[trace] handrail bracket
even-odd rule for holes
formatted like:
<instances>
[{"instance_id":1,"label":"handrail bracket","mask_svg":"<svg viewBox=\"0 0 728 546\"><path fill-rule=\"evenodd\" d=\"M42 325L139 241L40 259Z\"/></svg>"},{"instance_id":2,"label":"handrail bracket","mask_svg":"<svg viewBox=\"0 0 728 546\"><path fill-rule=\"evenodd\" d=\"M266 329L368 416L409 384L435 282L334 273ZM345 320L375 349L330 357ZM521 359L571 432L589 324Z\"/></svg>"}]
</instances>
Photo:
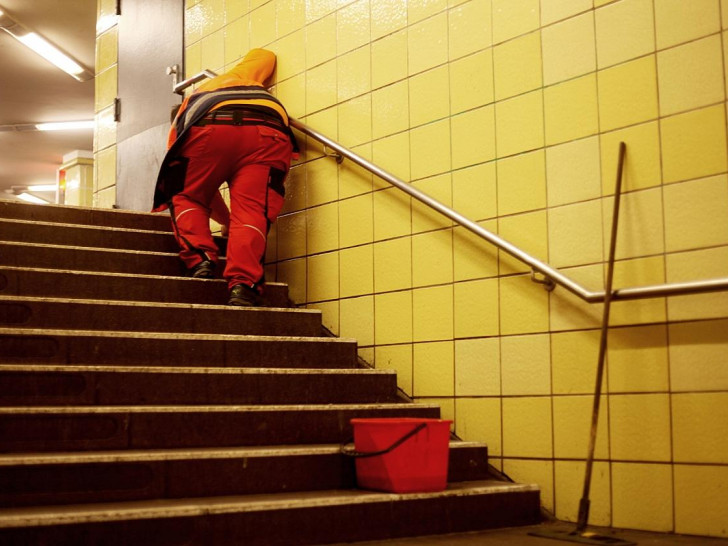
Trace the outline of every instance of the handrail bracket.
<instances>
[{"instance_id":1,"label":"handrail bracket","mask_svg":"<svg viewBox=\"0 0 728 546\"><path fill-rule=\"evenodd\" d=\"M180 68L178 64L166 67L166 74L172 76L172 85L174 91L179 82Z\"/></svg>"},{"instance_id":2,"label":"handrail bracket","mask_svg":"<svg viewBox=\"0 0 728 546\"><path fill-rule=\"evenodd\" d=\"M532 282L537 283L543 285L545 290L549 292L553 291L557 285L552 278L543 274L539 272L532 268L530 278Z\"/></svg>"},{"instance_id":3,"label":"handrail bracket","mask_svg":"<svg viewBox=\"0 0 728 546\"><path fill-rule=\"evenodd\" d=\"M337 164L342 164L344 160L344 156L341 154L335 151L333 153L328 151L327 145L323 145L323 151L325 155L325 156L334 158Z\"/></svg>"}]
</instances>

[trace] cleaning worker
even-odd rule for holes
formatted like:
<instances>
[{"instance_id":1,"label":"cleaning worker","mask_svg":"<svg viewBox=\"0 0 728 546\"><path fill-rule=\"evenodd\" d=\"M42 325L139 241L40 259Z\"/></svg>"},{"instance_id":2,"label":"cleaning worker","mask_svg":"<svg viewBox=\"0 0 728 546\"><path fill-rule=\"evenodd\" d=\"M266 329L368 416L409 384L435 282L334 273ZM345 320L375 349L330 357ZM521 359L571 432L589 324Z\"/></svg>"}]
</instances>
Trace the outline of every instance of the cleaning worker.
<instances>
[{"instance_id":1,"label":"cleaning worker","mask_svg":"<svg viewBox=\"0 0 728 546\"><path fill-rule=\"evenodd\" d=\"M213 240L209 221L211 217L223 226L223 233L228 232L227 261L223 274L230 292L229 305L253 306L259 304L264 280L263 264L269 227L281 210L284 198L284 182L297 148L285 108L265 87L275 68L276 56L272 51L254 48L231 70L204 83L183 101L170 129L167 153L161 165L154 196L154 211L170 210L174 234L180 247L180 257L194 278L213 278L218 267L218 249ZM220 195L219 188L227 180L230 194L230 212Z\"/></svg>"}]
</instances>

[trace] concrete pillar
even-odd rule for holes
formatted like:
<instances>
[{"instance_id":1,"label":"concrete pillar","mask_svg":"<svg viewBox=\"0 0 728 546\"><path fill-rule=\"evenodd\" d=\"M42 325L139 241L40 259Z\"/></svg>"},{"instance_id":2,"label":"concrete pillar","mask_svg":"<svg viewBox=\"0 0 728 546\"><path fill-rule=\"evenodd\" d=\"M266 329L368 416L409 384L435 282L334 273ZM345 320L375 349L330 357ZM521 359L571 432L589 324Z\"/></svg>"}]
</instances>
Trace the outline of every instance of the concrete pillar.
<instances>
[{"instance_id":1,"label":"concrete pillar","mask_svg":"<svg viewBox=\"0 0 728 546\"><path fill-rule=\"evenodd\" d=\"M91 207L93 202L93 153L89 151L83 151L77 150L63 156L63 163L60 170L65 172L65 184L63 176L58 180L64 187L60 188L60 193L64 197L60 200L62 204Z\"/></svg>"}]
</instances>

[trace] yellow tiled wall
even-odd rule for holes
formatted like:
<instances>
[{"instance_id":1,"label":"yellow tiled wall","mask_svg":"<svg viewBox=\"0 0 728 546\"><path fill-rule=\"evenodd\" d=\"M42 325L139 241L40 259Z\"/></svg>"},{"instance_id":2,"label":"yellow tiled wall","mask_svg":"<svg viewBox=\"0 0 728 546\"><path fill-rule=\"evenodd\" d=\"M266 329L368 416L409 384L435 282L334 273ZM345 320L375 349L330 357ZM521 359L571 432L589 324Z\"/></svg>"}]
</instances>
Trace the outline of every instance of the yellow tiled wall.
<instances>
[{"instance_id":1,"label":"yellow tiled wall","mask_svg":"<svg viewBox=\"0 0 728 546\"><path fill-rule=\"evenodd\" d=\"M115 100L118 88L118 26L116 20L116 0L97 0L96 68L95 89L95 116L96 126L94 136L94 180L93 207L110 208L116 203L116 144Z\"/></svg>"},{"instance_id":2,"label":"yellow tiled wall","mask_svg":"<svg viewBox=\"0 0 728 546\"><path fill-rule=\"evenodd\" d=\"M728 276L728 165L726 126L728 0L186 0L186 74L230 68L251 47L267 47L279 55L274 93L288 106L290 114L596 291L603 287L619 141L628 144L614 283L619 287ZM317 143L303 140L305 151L289 178L287 204L272 233L266 268L270 279L288 282L298 304L322 310L325 324L338 335L358 338L361 355L377 367L397 369L400 387L414 399L439 403L460 438L488 442L493 464L517 480L539 483L544 506L562 520L575 520L581 493L602 307L584 303L561 288L550 294L529 280L529 269L347 161L338 166ZM615 303L592 489L591 523L661 531L728 536L728 294L723 293ZM113 147L98 150L100 162Z\"/></svg>"}]
</instances>

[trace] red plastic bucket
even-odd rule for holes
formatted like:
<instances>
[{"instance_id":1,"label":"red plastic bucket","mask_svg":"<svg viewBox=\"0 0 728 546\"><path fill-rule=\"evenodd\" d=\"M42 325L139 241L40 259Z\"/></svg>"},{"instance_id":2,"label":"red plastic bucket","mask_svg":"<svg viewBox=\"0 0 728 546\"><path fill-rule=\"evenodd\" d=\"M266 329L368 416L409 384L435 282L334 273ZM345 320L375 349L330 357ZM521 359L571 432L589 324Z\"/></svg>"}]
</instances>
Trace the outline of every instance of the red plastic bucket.
<instances>
[{"instance_id":1,"label":"red plastic bucket","mask_svg":"<svg viewBox=\"0 0 728 546\"><path fill-rule=\"evenodd\" d=\"M365 489L400 493L440 491L446 489L449 453L450 420L411 418L362 418L351 420L354 432L354 440L355 448L358 453L369 453L385 450L409 434L419 425L425 426L386 454L355 459L358 486Z\"/></svg>"}]
</instances>

